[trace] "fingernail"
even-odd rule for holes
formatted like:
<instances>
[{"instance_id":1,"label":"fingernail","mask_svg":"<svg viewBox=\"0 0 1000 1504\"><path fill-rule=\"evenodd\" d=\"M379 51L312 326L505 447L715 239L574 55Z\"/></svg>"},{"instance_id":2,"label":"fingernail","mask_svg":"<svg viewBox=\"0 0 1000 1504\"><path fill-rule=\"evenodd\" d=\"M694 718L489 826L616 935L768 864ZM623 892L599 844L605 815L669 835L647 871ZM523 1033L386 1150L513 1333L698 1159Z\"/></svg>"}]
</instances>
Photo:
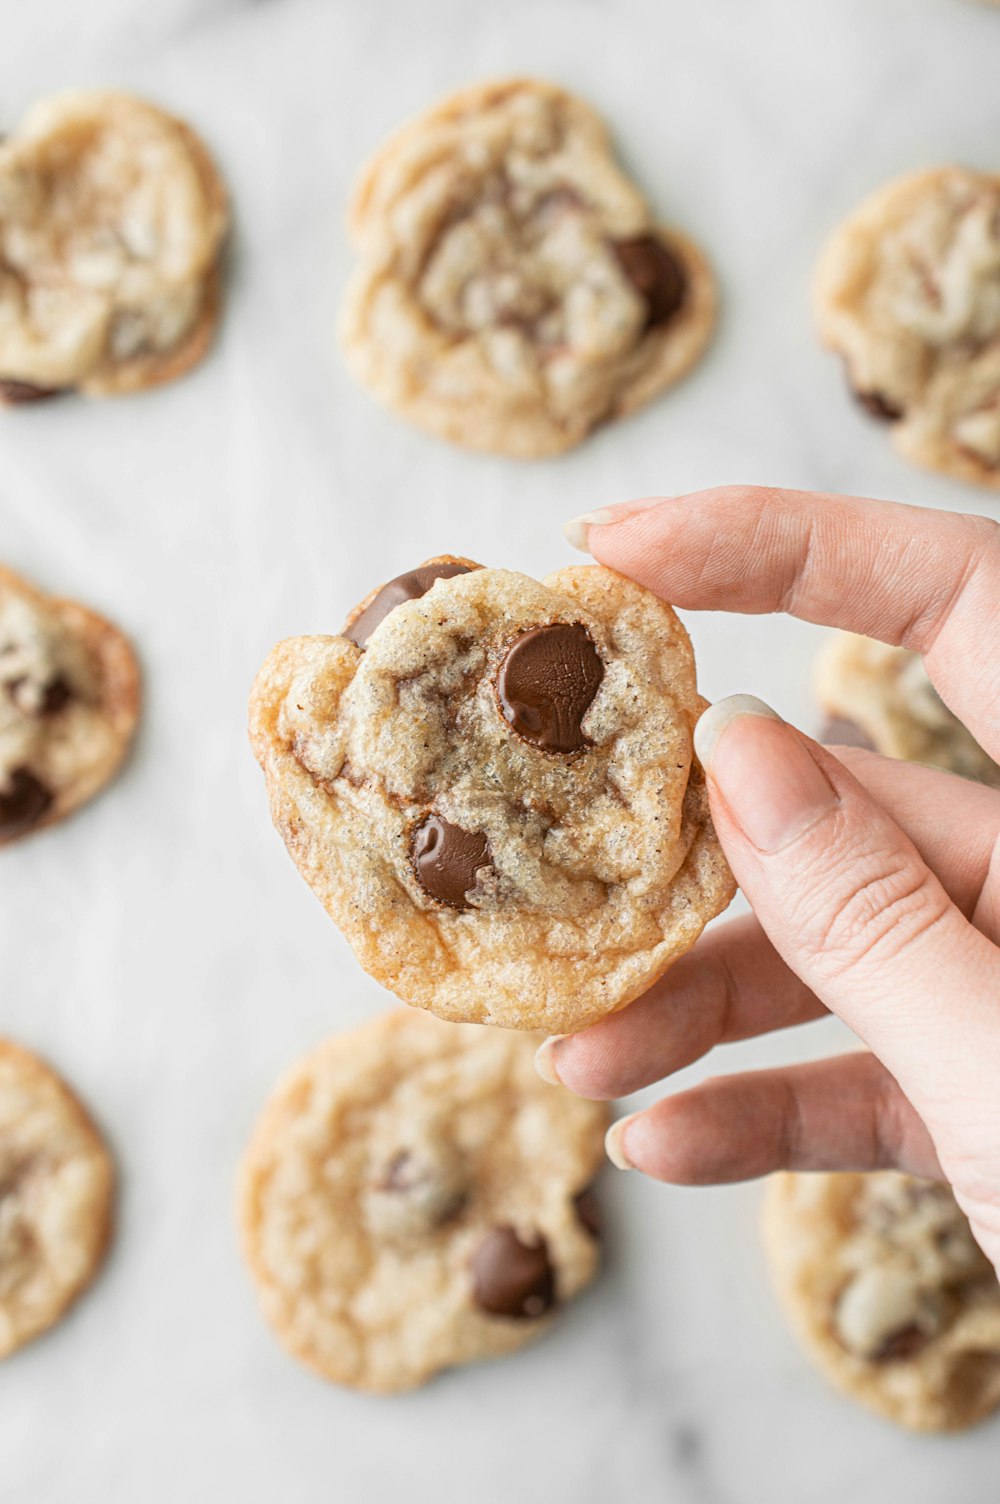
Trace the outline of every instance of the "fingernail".
<instances>
[{"instance_id":1,"label":"fingernail","mask_svg":"<svg viewBox=\"0 0 1000 1504\"><path fill-rule=\"evenodd\" d=\"M567 1036L562 1033L545 1039L537 1050L534 1057L534 1067L539 1076L550 1085L557 1086L562 1085L555 1063L556 1046Z\"/></svg>"},{"instance_id":2,"label":"fingernail","mask_svg":"<svg viewBox=\"0 0 1000 1504\"><path fill-rule=\"evenodd\" d=\"M588 537L590 527L600 527L626 520L637 513L659 505L669 498L659 497L651 497L624 502L611 507L600 508L572 519L564 525L564 533L571 546L583 552L589 552Z\"/></svg>"},{"instance_id":3,"label":"fingernail","mask_svg":"<svg viewBox=\"0 0 1000 1504\"><path fill-rule=\"evenodd\" d=\"M735 694L707 709L696 725L694 739L696 753L735 820L753 846L765 853L777 853L807 831L840 802L837 794L813 756L808 743L763 702L752 696Z\"/></svg>"},{"instance_id":4,"label":"fingernail","mask_svg":"<svg viewBox=\"0 0 1000 1504\"><path fill-rule=\"evenodd\" d=\"M630 1170L635 1168L629 1159L624 1144L624 1133L638 1114L631 1114L614 1122L608 1130L605 1137L605 1148L607 1156L614 1166L622 1170Z\"/></svg>"}]
</instances>

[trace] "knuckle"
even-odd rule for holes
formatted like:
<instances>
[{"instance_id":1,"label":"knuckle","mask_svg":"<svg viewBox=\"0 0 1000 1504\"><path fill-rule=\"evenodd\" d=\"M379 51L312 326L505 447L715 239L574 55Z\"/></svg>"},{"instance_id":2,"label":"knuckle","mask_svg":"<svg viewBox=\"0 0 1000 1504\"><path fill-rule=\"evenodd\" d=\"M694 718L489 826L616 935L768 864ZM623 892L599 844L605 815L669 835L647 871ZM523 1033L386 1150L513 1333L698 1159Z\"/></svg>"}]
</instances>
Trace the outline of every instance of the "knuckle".
<instances>
[{"instance_id":1,"label":"knuckle","mask_svg":"<svg viewBox=\"0 0 1000 1504\"><path fill-rule=\"evenodd\" d=\"M994 519L967 513L958 519L962 530L963 567L956 573L946 596L924 604L901 629L901 644L925 655L930 652L976 580L996 581L1000 574L1000 524ZM919 540L915 540L915 547L919 548Z\"/></svg>"},{"instance_id":2,"label":"knuckle","mask_svg":"<svg viewBox=\"0 0 1000 1504\"><path fill-rule=\"evenodd\" d=\"M819 897L810 927L809 943L824 976L833 977L858 966L887 964L938 926L950 910L949 900L931 872L905 852L872 853L861 873L841 862Z\"/></svg>"}]
</instances>

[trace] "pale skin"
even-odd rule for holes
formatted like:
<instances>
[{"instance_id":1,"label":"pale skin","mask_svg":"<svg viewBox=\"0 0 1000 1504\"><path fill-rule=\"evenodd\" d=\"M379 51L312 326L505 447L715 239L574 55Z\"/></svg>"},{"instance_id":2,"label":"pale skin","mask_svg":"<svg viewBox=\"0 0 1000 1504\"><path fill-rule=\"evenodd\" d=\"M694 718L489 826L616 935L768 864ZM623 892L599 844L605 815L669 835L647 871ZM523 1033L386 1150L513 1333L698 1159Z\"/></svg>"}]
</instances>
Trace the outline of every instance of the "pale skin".
<instances>
[{"instance_id":1,"label":"pale skin","mask_svg":"<svg viewBox=\"0 0 1000 1504\"><path fill-rule=\"evenodd\" d=\"M608 1137L613 1162L661 1180L690 1185L742 1180L774 1171L896 1168L950 1182L981 1246L1000 1270L1000 793L949 775L848 748L824 749L747 696L735 696L706 711L695 732L719 837L754 914L719 924L638 1002L579 1034L548 1040L539 1053L541 1073L588 1098L612 1099L659 1081L720 1045L836 1013L868 1049L809 1064L717 1077L617 1122ZM988 519L856 499L759 488L732 487L681 497L623 504L577 520L567 531L577 546L681 608L788 614L919 651L939 694L996 761L1000 761L1000 527Z\"/></svg>"}]
</instances>

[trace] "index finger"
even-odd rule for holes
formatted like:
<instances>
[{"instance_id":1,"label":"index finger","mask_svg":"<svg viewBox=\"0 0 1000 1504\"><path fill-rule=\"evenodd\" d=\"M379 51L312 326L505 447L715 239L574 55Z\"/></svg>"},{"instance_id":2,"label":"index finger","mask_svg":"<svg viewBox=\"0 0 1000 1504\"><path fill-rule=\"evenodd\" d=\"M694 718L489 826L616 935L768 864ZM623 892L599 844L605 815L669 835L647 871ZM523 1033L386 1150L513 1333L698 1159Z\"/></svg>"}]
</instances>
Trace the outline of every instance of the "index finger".
<instances>
[{"instance_id":1,"label":"index finger","mask_svg":"<svg viewBox=\"0 0 1000 1504\"><path fill-rule=\"evenodd\" d=\"M949 706L993 755L1000 751L1000 728L994 710L1000 699L1000 527L990 519L859 498L759 487L734 486L607 509L582 519L568 530L571 540L584 545L599 562L629 576L678 607L758 614L784 612L814 623L846 628L923 654L929 674Z\"/></svg>"}]
</instances>

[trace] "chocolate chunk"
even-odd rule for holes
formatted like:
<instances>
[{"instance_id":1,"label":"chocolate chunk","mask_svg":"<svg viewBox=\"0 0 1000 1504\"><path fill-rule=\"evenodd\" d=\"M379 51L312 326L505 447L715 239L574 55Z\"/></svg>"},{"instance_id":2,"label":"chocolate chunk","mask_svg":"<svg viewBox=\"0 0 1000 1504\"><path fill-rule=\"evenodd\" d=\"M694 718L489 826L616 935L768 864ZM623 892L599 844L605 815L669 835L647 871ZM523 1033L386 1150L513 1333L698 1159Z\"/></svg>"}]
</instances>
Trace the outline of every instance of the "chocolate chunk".
<instances>
[{"instance_id":1,"label":"chocolate chunk","mask_svg":"<svg viewBox=\"0 0 1000 1504\"><path fill-rule=\"evenodd\" d=\"M588 1185L573 1198L574 1207L578 1218L582 1226L595 1240L600 1238L602 1234L602 1220L600 1205L593 1185Z\"/></svg>"},{"instance_id":2,"label":"chocolate chunk","mask_svg":"<svg viewBox=\"0 0 1000 1504\"><path fill-rule=\"evenodd\" d=\"M436 814L430 814L416 830L412 844L412 862L418 880L426 892L439 902L453 908L465 910L471 907L465 895L476 886L476 875L479 870L490 865L490 851L488 839L484 833L467 831Z\"/></svg>"},{"instance_id":3,"label":"chocolate chunk","mask_svg":"<svg viewBox=\"0 0 1000 1504\"><path fill-rule=\"evenodd\" d=\"M0 378L0 403L11 405L23 405L46 400L62 395L67 389L63 388L44 388L20 381Z\"/></svg>"},{"instance_id":4,"label":"chocolate chunk","mask_svg":"<svg viewBox=\"0 0 1000 1504\"><path fill-rule=\"evenodd\" d=\"M473 1295L479 1309L488 1314L521 1319L539 1318L556 1303L555 1278L544 1237L531 1245L522 1243L512 1226L493 1228L477 1249L472 1259Z\"/></svg>"},{"instance_id":5,"label":"chocolate chunk","mask_svg":"<svg viewBox=\"0 0 1000 1504\"><path fill-rule=\"evenodd\" d=\"M25 833L34 827L48 811L53 801L53 794L27 768L13 770L4 787L0 787L0 839L6 839Z\"/></svg>"},{"instance_id":6,"label":"chocolate chunk","mask_svg":"<svg viewBox=\"0 0 1000 1504\"><path fill-rule=\"evenodd\" d=\"M852 387L853 394L861 406L872 416L881 422L897 422L904 416L904 410L876 391L864 392Z\"/></svg>"},{"instance_id":7,"label":"chocolate chunk","mask_svg":"<svg viewBox=\"0 0 1000 1504\"><path fill-rule=\"evenodd\" d=\"M432 563L400 575L383 586L374 598L356 618L345 625L342 635L364 650L373 632L395 607L407 601L421 598L436 580L451 578L472 571L469 565L451 563Z\"/></svg>"},{"instance_id":8,"label":"chocolate chunk","mask_svg":"<svg viewBox=\"0 0 1000 1504\"><path fill-rule=\"evenodd\" d=\"M457 1155L443 1155L437 1160L419 1156L407 1148L393 1156L375 1190L411 1203L411 1214L406 1220L422 1229L431 1230L453 1220L463 1209L468 1199L468 1189L461 1175L462 1167Z\"/></svg>"},{"instance_id":9,"label":"chocolate chunk","mask_svg":"<svg viewBox=\"0 0 1000 1504\"><path fill-rule=\"evenodd\" d=\"M518 735L546 751L566 753L576 751L588 745L581 724L603 680L604 665L586 628L581 623L557 623L525 631L509 648L498 675L497 692L503 716Z\"/></svg>"},{"instance_id":10,"label":"chocolate chunk","mask_svg":"<svg viewBox=\"0 0 1000 1504\"><path fill-rule=\"evenodd\" d=\"M564 185L545 192L535 204L534 214L546 224L561 217L565 213L581 209L584 200L576 189Z\"/></svg>"},{"instance_id":11,"label":"chocolate chunk","mask_svg":"<svg viewBox=\"0 0 1000 1504\"><path fill-rule=\"evenodd\" d=\"M685 268L670 249L655 235L642 235L612 243L615 254L623 272L647 306L646 330L664 325L672 319L684 303L688 284Z\"/></svg>"},{"instance_id":12,"label":"chocolate chunk","mask_svg":"<svg viewBox=\"0 0 1000 1504\"><path fill-rule=\"evenodd\" d=\"M56 715L66 708L74 698L73 689L65 678L59 675L48 683L45 687L41 707L41 715L48 716Z\"/></svg>"},{"instance_id":13,"label":"chocolate chunk","mask_svg":"<svg viewBox=\"0 0 1000 1504\"><path fill-rule=\"evenodd\" d=\"M402 1150L393 1157L377 1185L378 1190L393 1192L405 1192L411 1189L417 1178L413 1174L413 1156L409 1150Z\"/></svg>"},{"instance_id":14,"label":"chocolate chunk","mask_svg":"<svg viewBox=\"0 0 1000 1504\"><path fill-rule=\"evenodd\" d=\"M924 1348L930 1339L928 1333L915 1323L910 1323L886 1337L874 1355L874 1361L879 1362L901 1361L914 1356Z\"/></svg>"},{"instance_id":15,"label":"chocolate chunk","mask_svg":"<svg viewBox=\"0 0 1000 1504\"><path fill-rule=\"evenodd\" d=\"M60 713L74 698L73 690L66 680L60 675L45 685L37 707L28 708L21 704L21 693L25 685L29 683L28 677L23 675L7 682L3 687L7 697L23 715L51 716Z\"/></svg>"},{"instance_id":16,"label":"chocolate chunk","mask_svg":"<svg viewBox=\"0 0 1000 1504\"><path fill-rule=\"evenodd\" d=\"M857 723L845 717L831 716L826 719L819 732L818 739L821 743L844 745L873 751L877 750L874 742L868 733Z\"/></svg>"}]
</instances>

